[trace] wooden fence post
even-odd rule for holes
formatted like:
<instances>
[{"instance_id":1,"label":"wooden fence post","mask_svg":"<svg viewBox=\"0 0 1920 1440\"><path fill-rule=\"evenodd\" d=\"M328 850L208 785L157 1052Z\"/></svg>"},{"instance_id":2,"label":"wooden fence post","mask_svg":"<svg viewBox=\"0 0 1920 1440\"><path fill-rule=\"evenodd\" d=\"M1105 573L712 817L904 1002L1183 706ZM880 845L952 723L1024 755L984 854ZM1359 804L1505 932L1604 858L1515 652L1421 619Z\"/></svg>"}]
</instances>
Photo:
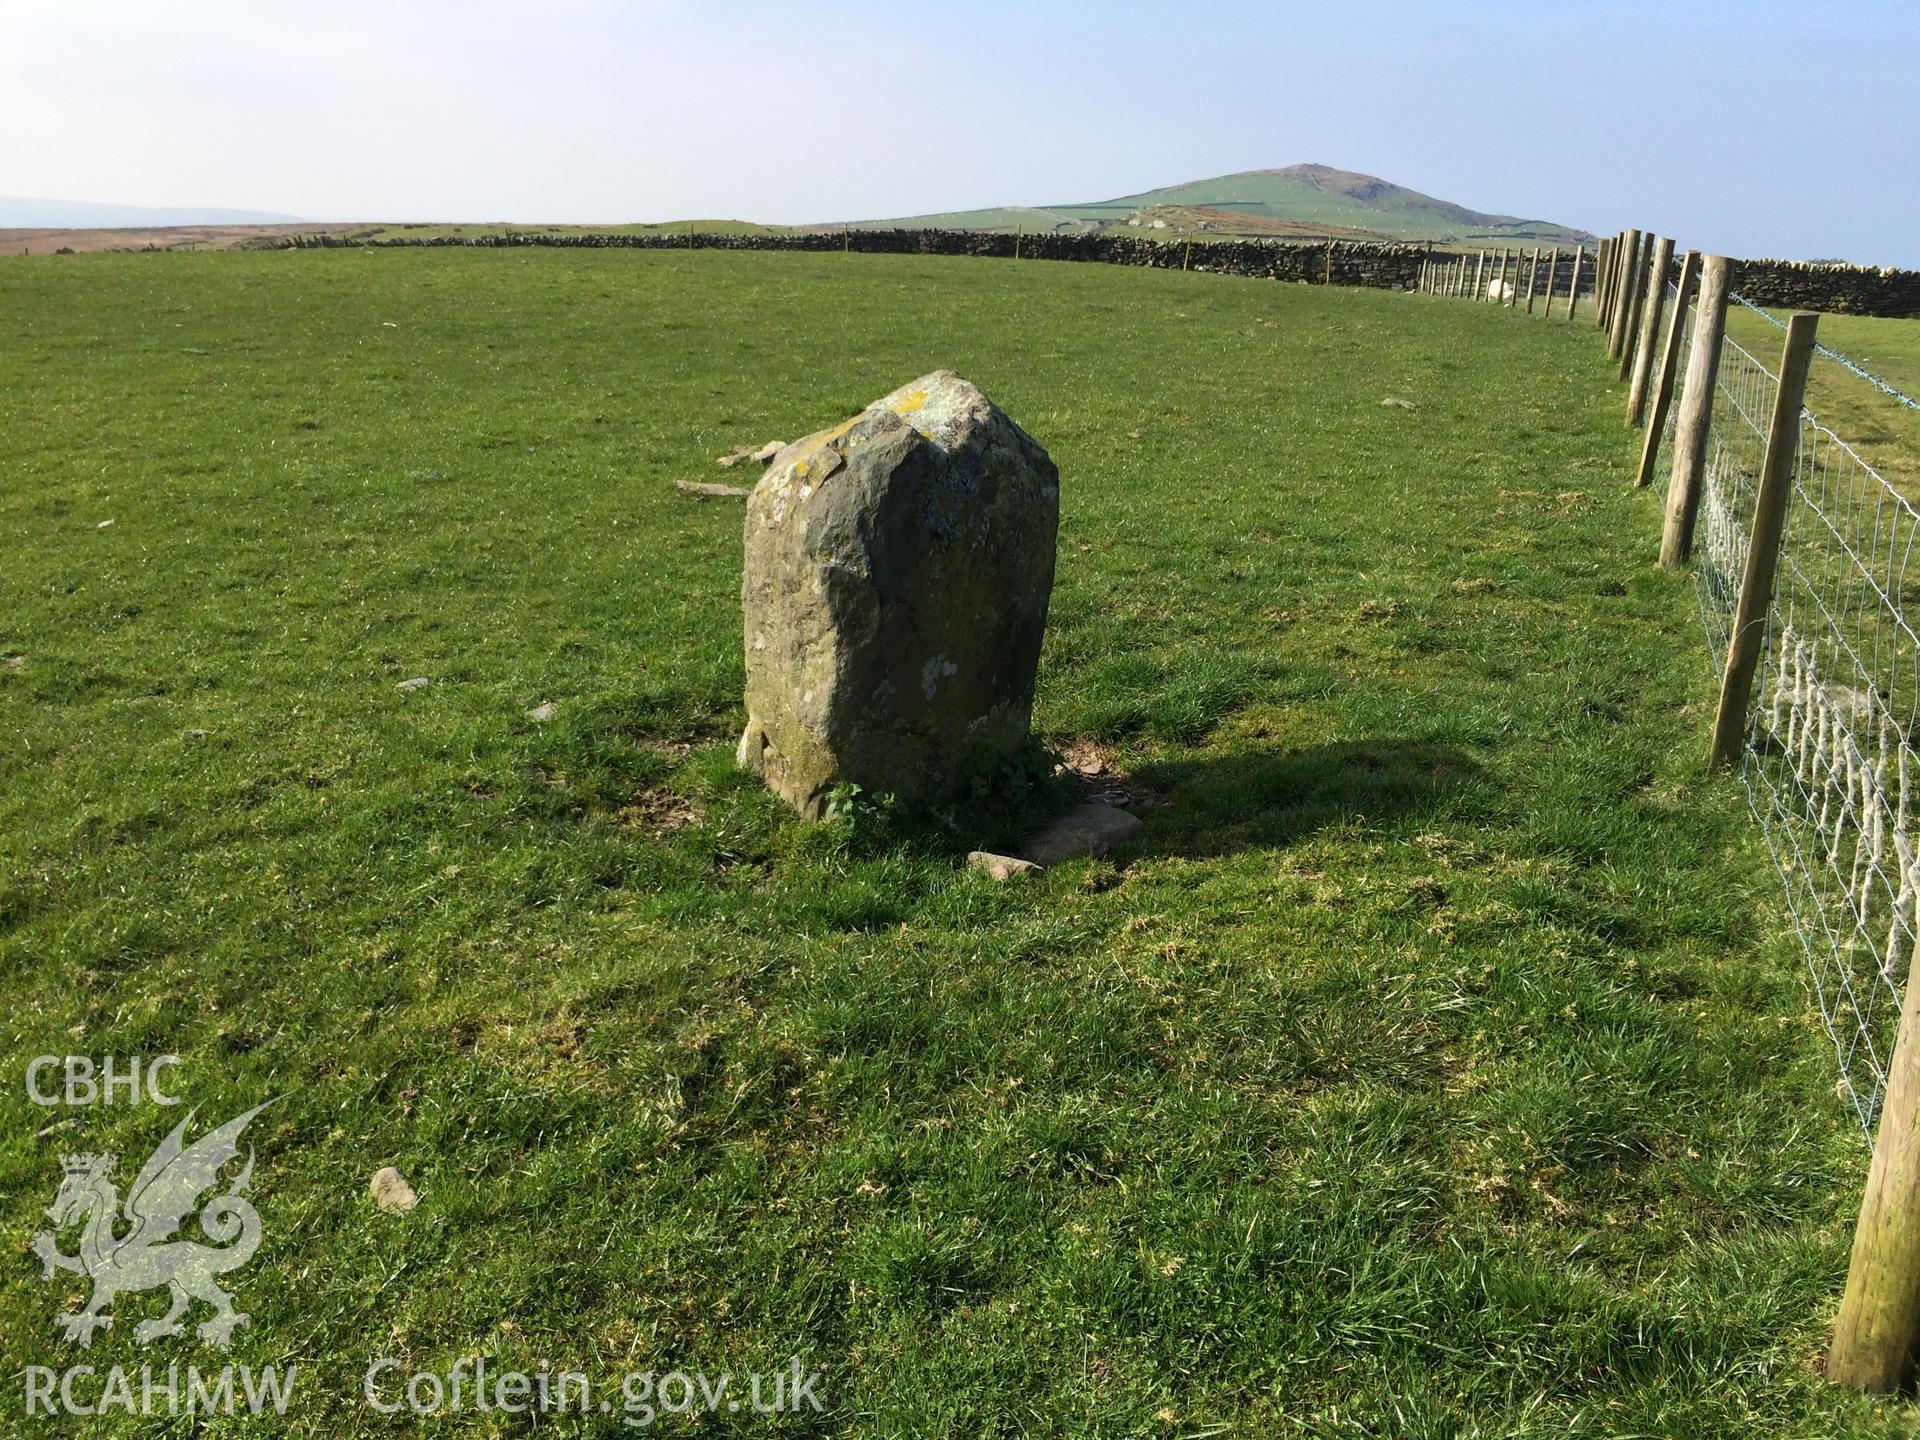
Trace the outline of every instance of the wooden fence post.
<instances>
[{"instance_id":1,"label":"wooden fence post","mask_svg":"<svg viewBox=\"0 0 1920 1440\"><path fill-rule=\"evenodd\" d=\"M1914 1220L1920 1209L1920 1124L1920 984L1911 973L1906 981L1870 1167L1852 1246L1847 1283L1828 1354L1826 1372L1830 1380L1869 1392L1891 1392L1907 1382L1920 1332L1920 1227Z\"/></svg>"},{"instance_id":2,"label":"wooden fence post","mask_svg":"<svg viewBox=\"0 0 1920 1440\"><path fill-rule=\"evenodd\" d=\"M1632 295L1640 279L1641 267L1642 232L1630 228L1623 243L1618 271L1618 283L1612 304L1608 330L1608 356L1619 360L1625 348L1627 325Z\"/></svg>"},{"instance_id":3,"label":"wooden fence post","mask_svg":"<svg viewBox=\"0 0 1920 1440\"><path fill-rule=\"evenodd\" d=\"M1667 276L1671 266L1674 243L1670 238L1660 237L1656 243L1645 286L1645 296L1639 307L1641 312L1638 339L1632 348L1633 360L1627 410L1627 424L1638 426L1644 417L1647 388L1651 376L1655 342L1666 299Z\"/></svg>"},{"instance_id":4,"label":"wooden fence post","mask_svg":"<svg viewBox=\"0 0 1920 1440\"><path fill-rule=\"evenodd\" d=\"M1648 233L1640 247L1634 280L1622 314L1619 377L1624 381L1630 377L1637 358L1636 349L1644 313L1652 283L1652 261L1656 237Z\"/></svg>"},{"instance_id":5,"label":"wooden fence post","mask_svg":"<svg viewBox=\"0 0 1920 1440\"><path fill-rule=\"evenodd\" d=\"M1484 298L1482 280L1486 259L1486 252L1483 248L1478 253L1475 266L1474 277L1474 294L1472 298L1476 300Z\"/></svg>"},{"instance_id":6,"label":"wooden fence post","mask_svg":"<svg viewBox=\"0 0 1920 1440\"><path fill-rule=\"evenodd\" d=\"M1630 246L1625 238L1619 243L1613 268L1614 276L1609 288L1609 310L1606 325L1609 356L1618 356L1612 344L1625 307L1633 262L1638 253L1638 231L1630 231L1633 242Z\"/></svg>"},{"instance_id":7,"label":"wooden fence post","mask_svg":"<svg viewBox=\"0 0 1920 1440\"><path fill-rule=\"evenodd\" d=\"M1326 243L1325 251L1323 283L1329 286L1333 283L1333 241L1329 238Z\"/></svg>"},{"instance_id":8,"label":"wooden fence post","mask_svg":"<svg viewBox=\"0 0 1920 1440\"><path fill-rule=\"evenodd\" d=\"M1637 487L1647 487L1651 482L1672 401L1689 300L1699 273L1700 252L1689 249L1683 258L1675 303L1665 344L1640 464L1635 483Z\"/></svg>"},{"instance_id":9,"label":"wooden fence post","mask_svg":"<svg viewBox=\"0 0 1920 1440\"><path fill-rule=\"evenodd\" d=\"M1533 312L1535 293L1538 278L1540 250L1537 246L1532 251L1528 266L1525 299L1525 309L1530 316Z\"/></svg>"},{"instance_id":10,"label":"wooden fence post","mask_svg":"<svg viewBox=\"0 0 1920 1440\"><path fill-rule=\"evenodd\" d=\"M1637 231L1626 231L1616 243L1612 279L1609 285L1609 306L1606 327L1608 334L1610 355L1612 335L1624 303L1632 259L1637 253ZM1628 236L1634 237L1633 245L1628 245Z\"/></svg>"},{"instance_id":11,"label":"wooden fence post","mask_svg":"<svg viewBox=\"0 0 1920 1440\"><path fill-rule=\"evenodd\" d=\"M1581 269L1584 258L1584 246L1577 246L1573 258L1565 318L1569 323L1575 318Z\"/></svg>"},{"instance_id":12,"label":"wooden fence post","mask_svg":"<svg viewBox=\"0 0 1920 1440\"><path fill-rule=\"evenodd\" d=\"M1611 281L1613 263L1617 246L1617 237L1610 237L1600 242L1597 248L1594 279L1595 293L1595 325L1604 328L1608 287Z\"/></svg>"},{"instance_id":13,"label":"wooden fence post","mask_svg":"<svg viewBox=\"0 0 1920 1440\"><path fill-rule=\"evenodd\" d=\"M1605 307L1598 319L1599 327L1610 334L1622 287L1622 265L1626 254L1625 246L1627 232L1623 230L1611 240L1607 267Z\"/></svg>"},{"instance_id":14,"label":"wooden fence post","mask_svg":"<svg viewBox=\"0 0 1920 1440\"><path fill-rule=\"evenodd\" d=\"M1731 633L1709 760L1709 769L1731 768L1743 750L1753 678L1765 639L1767 617L1799 452L1801 416L1818 317L1810 312L1798 312L1790 318L1751 525L1744 572ZM1889 1215L1887 1230L1895 1232L1890 1249L1907 1251L1906 1278L1920 1280L1920 1231L1911 1214ZM1917 1309L1913 1297L1901 1297L1900 1304ZM1876 1244L1888 1244L1888 1233L1875 1236Z\"/></svg>"},{"instance_id":15,"label":"wooden fence post","mask_svg":"<svg viewBox=\"0 0 1920 1440\"><path fill-rule=\"evenodd\" d=\"M1693 336L1677 422L1659 564L1671 569L1690 558L1698 507L1702 490L1713 404L1730 290L1731 261L1725 256L1708 256L1703 262L1698 303L1695 308Z\"/></svg>"},{"instance_id":16,"label":"wooden fence post","mask_svg":"<svg viewBox=\"0 0 1920 1440\"><path fill-rule=\"evenodd\" d=\"M1620 238L1616 235L1601 242L1601 253L1597 258L1595 274L1596 304L1595 324L1601 328L1605 328L1608 299Z\"/></svg>"}]
</instances>

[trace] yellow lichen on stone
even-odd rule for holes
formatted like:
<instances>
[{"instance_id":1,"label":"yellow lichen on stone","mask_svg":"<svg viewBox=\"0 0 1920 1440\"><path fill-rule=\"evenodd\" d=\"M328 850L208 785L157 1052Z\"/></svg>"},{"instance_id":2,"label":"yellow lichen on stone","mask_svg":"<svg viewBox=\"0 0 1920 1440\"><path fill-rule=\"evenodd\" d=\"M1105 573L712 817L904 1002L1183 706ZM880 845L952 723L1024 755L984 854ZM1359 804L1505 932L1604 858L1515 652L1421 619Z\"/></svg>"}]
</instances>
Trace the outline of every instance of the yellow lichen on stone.
<instances>
[{"instance_id":1,"label":"yellow lichen on stone","mask_svg":"<svg viewBox=\"0 0 1920 1440\"><path fill-rule=\"evenodd\" d=\"M783 488L795 479L804 479L813 472L815 462L824 450L830 450L857 425L863 416L858 414L812 438L805 449L782 469L771 473L769 478L774 488ZM836 452L825 468L830 472L842 457Z\"/></svg>"}]
</instances>

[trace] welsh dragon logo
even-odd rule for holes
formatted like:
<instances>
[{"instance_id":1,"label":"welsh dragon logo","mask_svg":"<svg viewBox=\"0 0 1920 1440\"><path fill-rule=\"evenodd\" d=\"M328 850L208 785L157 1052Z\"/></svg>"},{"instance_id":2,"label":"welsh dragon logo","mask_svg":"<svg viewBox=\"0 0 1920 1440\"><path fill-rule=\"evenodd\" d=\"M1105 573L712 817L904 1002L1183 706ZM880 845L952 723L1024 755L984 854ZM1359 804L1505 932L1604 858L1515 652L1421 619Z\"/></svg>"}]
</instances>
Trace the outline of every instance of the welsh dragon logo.
<instances>
[{"instance_id":1,"label":"welsh dragon logo","mask_svg":"<svg viewBox=\"0 0 1920 1440\"><path fill-rule=\"evenodd\" d=\"M64 1177L53 1204L44 1212L54 1228L36 1235L31 1248L43 1263L43 1279L53 1279L56 1269L86 1275L93 1291L83 1310L60 1316L57 1323L67 1338L89 1346L95 1332L113 1323L106 1311L118 1295L165 1286L171 1293L171 1307L163 1317L138 1323L133 1334L139 1343L180 1335L192 1299L214 1307L215 1314L197 1327L201 1339L224 1348L234 1329L248 1320L216 1282L217 1277L246 1265L259 1247L262 1226L255 1208L244 1198L254 1165L251 1149L243 1170L199 1211L200 1226L214 1246L175 1237L201 1195L218 1184L221 1170L238 1155L241 1132L270 1100L187 1145L184 1137L195 1111L180 1122L143 1166L123 1204L112 1176L116 1157L102 1152L61 1156ZM81 1226L78 1253L70 1255L58 1251L58 1231Z\"/></svg>"}]
</instances>

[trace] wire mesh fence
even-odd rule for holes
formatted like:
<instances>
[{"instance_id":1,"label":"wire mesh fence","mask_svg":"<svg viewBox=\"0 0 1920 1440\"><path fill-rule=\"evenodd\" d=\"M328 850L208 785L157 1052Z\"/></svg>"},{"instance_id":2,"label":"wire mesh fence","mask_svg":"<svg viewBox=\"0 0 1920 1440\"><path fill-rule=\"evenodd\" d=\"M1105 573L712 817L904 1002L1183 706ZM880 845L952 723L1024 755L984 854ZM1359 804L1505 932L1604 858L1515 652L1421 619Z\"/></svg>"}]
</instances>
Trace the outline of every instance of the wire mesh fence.
<instances>
[{"instance_id":1,"label":"wire mesh fence","mask_svg":"<svg viewBox=\"0 0 1920 1440\"><path fill-rule=\"evenodd\" d=\"M1778 378L1739 344L1726 339L1721 355L1706 456L1706 468L1700 503L1699 544L1695 573L1702 618L1716 663L1724 663L1733 614L1746 561L1749 521L1752 515Z\"/></svg>"},{"instance_id":2,"label":"wire mesh fence","mask_svg":"<svg viewBox=\"0 0 1920 1440\"><path fill-rule=\"evenodd\" d=\"M1738 775L1781 877L1840 1073L1838 1088L1870 1135L1878 1122L1904 987L1920 929L1920 639L1906 613L1910 566L1920 545L1920 510L1835 431L1801 405L1777 567L1738 760ZM1727 664L1780 383L1775 371L1730 335L1721 337L1694 521L1694 579L1703 629L1716 666ZM1514 301L1505 256L1489 253L1438 258L1423 269L1420 288L1433 295ZM1649 479L1663 495L1669 489L1681 404L1667 405ZM1657 275L1681 330L1676 355L1691 355L1699 314L1664 268ZM1818 352L1872 383L1897 405L1915 403L1896 388L1822 345ZM1618 276L1602 320L1618 324ZM1780 322L1735 293L1730 299L1780 328Z\"/></svg>"},{"instance_id":3,"label":"wire mesh fence","mask_svg":"<svg viewBox=\"0 0 1920 1440\"><path fill-rule=\"evenodd\" d=\"M1870 1134L1878 1118L1901 998L1920 925L1920 736L1920 638L1905 611L1920 528L1920 512L1849 444L1803 407L1776 577L1738 772L1781 878L1840 1070L1839 1088ZM1724 341L1715 383L1700 502L1695 577L1701 619L1716 663L1725 663L1779 377L1731 338ZM1670 441L1655 483L1667 485Z\"/></svg>"}]
</instances>

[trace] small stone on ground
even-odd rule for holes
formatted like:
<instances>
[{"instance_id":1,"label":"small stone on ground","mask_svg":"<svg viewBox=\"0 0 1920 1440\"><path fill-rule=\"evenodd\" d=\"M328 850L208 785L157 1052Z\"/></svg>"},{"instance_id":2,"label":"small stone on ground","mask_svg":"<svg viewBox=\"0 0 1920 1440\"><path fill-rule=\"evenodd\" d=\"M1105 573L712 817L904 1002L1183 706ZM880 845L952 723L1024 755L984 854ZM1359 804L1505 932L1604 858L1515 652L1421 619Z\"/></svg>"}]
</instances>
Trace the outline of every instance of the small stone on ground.
<instances>
[{"instance_id":1,"label":"small stone on ground","mask_svg":"<svg viewBox=\"0 0 1920 1440\"><path fill-rule=\"evenodd\" d=\"M1383 407L1397 408L1412 411L1419 408L1416 403L1399 397L1390 396L1383 398L1381 403Z\"/></svg>"},{"instance_id":2,"label":"small stone on ground","mask_svg":"<svg viewBox=\"0 0 1920 1440\"><path fill-rule=\"evenodd\" d=\"M758 446L741 446L717 458L716 463L725 468L731 468L748 460L753 460L764 465L769 462L783 447L783 442L770 441Z\"/></svg>"},{"instance_id":3,"label":"small stone on ground","mask_svg":"<svg viewBox=\"0 0 1920 1440\"><path fill-rule=\"evenodd\" d=\"M684 480L676 480L676 485L680 490L697 495L733 498L743 498L751 493L750 489L736 486Z\"/></svg>"},{"instance_id":4,"label":"small stone on ground","mask_svg":"<svg viewBox=\"0 0 1920 1440\"><path fill-rule=\"evenodd\" d=\"M397 1168L389 1166L375 1172L370 1181L369 1190L379 1208L390 1213L404 1213L415 1207L418 1202L416 1193Z\"/></svg>"},{"instance_id":5,"label":"small stone on ground","mask_svg":"<svg viewBox=\"0 0 1920 1440\"><path fill-rule=\"evenodd\" d=\"M557 713L557 706L552 702L544 702L526 712L528 719L538 722L545 722L551 720Z\"/></svg>"},{"instance_id":6,"label":"small stone on ground","mask_svg":"<svg viewBox=\"0 0 1920 1440\"><path fill-rule=\"evenodd\" d=\"M1042 867L1028 860L996 853L976 850L969 853L966 859L969 867L983 871L996 880L1003 881L1042 873Z\"/></svg>"},{"instance_id":7,"label":"small stone on ground","mask_svg":"<svg viewBox=\"0 0 1920 1440\"><path fill-rule=\"evenodd\" d=\"M1092 779L1110 774L1114 771L1109 758L1099 745L1092 741L1075 738L1063 742L1059 751L1063 768L1084 779Z\"/></svg>"},{"instance_id":8,"label":"small stone on ground","mask_svg":"<svg viewBox=\"0 0 1920 1440\"><path fill-rule=\"evenodd\" d=\"M1139 817L1111 805L1087 803L1075 807L1055 819L1042 833L1023 848L1021 857L1042 868L1070 859L1083 857L1102 858L1115 845L1133 837L1144 827Z\"/></svg>"},{"instance_id":9,"label":"small stone on ground","mask_svg":"<svg viewBox=\"0 0 1920 1440\"><path fill-rule=\"evenodd\" d=\"M414 691L426 688L432 682L426 677L415 677L397 683L396 688L402 691Z\"/></svg>"}]
</instances>

